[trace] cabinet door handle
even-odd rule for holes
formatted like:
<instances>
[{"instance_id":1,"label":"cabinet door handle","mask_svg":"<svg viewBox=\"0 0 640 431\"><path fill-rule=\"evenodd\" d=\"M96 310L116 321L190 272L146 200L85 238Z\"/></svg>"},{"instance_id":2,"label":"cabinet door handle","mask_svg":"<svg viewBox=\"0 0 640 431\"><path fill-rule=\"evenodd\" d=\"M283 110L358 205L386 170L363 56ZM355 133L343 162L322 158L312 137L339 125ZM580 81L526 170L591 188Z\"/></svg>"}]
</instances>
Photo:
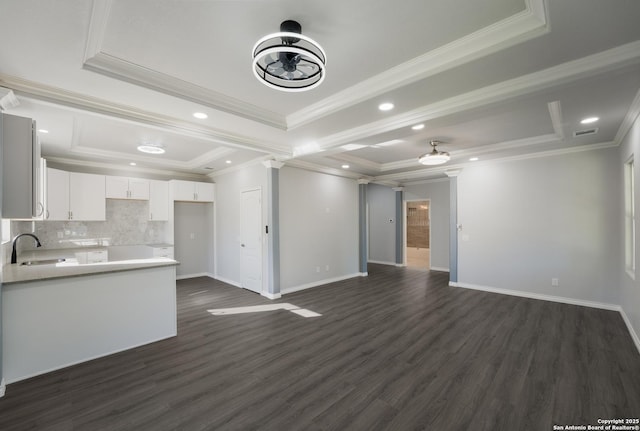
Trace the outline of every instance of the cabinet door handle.
<instances>
[{"instance_id":1,"label":"cabinet door handle","mask_svg":"<svg viewBox=\"0 0 640 431\"><path fill-rule=\"evenodd\" d=\"M153 220L153 215L154 214L150 213L150 220Z\"/></svg>"},{"instance_id":2,"label":"cabinet door handle","mask_svg":"<svg viewBox=\"0 0 640 431\"><path fill-rule=\"evenodd\" d=\"M72 220L73 219L73 215L72 211L69 211L69 220Z\"/></svg>"},{"instance_id":3,"label":"cabinet door handle","mask_svg":"<svg viewBox=\"0 0 640 431\"><path fill-rule=\"evenodd\" d=\"M46 217L44 218L48 219L50 218L50 214L49 210L46 210Z\"/></svg>"},{"instance_id":4,"label":"cabinet door handle","mask_svg":"<svg viewBox=\"0 0 640 431\"><path fill-rule=\"evenodd\" d=\"M37 205L40 209L40 211L37 211L36 216L38 217L45 214L45 210L44 206L42 202L38 202Z\"/></svg>"}]
</instances>

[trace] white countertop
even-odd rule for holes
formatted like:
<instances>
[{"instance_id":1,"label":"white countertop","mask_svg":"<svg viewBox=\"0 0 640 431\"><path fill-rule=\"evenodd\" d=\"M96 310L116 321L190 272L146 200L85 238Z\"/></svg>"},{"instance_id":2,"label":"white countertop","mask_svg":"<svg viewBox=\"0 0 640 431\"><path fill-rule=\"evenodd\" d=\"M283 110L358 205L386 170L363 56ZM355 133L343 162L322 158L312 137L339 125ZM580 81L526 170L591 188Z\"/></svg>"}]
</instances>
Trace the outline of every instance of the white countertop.
<instances>
[{"instance_id":1,"label":"white countertop","mask_svg":"<svg viewBox=\"0 0 640 431\"><path fill-rule=\"evenodd\" d=\"M79 264L77 260L72 258L65 261L53 264L24 266L19 264L8 264L4 265L2 275L2 283L7 284L50 279L81 276L114 272L166 266L174 266L180 264L176 261L168 258L156 257L158 258L129 259L127 260L105 262L101 263Z\"/></svg>"}]
</instances>

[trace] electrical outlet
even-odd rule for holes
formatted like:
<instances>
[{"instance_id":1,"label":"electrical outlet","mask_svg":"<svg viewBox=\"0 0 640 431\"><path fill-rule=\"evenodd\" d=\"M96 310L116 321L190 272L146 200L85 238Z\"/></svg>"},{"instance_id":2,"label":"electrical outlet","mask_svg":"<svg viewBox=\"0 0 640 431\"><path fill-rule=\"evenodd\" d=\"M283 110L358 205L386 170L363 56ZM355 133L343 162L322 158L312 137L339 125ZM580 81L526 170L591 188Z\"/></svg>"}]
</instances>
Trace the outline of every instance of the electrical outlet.
<instances>
[{"instance_id":1,"label":"electrical outlet","mask_svg":"<svg viewBox=\"0 0 640 431\"><path fill-rule=\"evenodd\" d=\"M558 287L559 285L559 279L557 278L552 278L551 281L551 285L554 287Z\"/></svg>"}]
</instances>

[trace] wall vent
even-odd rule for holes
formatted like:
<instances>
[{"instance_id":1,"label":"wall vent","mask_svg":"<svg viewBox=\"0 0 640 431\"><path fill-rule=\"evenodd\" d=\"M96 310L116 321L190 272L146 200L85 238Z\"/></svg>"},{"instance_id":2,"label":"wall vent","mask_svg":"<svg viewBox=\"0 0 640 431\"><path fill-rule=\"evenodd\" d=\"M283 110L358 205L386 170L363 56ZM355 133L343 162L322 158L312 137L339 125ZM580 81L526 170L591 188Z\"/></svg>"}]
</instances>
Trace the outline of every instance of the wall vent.
<instances>
[{"instance_id":1,"label":"wall vent","mask_svg":"<svg viewBox=\"0 0 640 431\"><path fill-rule=\"evenodd\" d=\"M577 131L574 131L573 136L575 137L579 137L588 135L592 135L597 133L599 129L598 128L595 128L591 129Z\"/></svg>"}]
</instances>

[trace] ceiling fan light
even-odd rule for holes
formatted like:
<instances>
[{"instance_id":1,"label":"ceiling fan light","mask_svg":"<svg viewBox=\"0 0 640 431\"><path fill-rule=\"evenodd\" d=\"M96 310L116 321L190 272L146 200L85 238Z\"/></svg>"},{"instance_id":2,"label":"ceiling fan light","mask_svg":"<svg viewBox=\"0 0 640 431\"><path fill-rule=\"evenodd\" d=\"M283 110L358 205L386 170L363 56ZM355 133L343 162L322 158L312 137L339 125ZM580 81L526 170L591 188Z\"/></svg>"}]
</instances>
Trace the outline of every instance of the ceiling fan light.
<instances>
[{"instance_id":1,"label":"ceiling fan light","mask_svg":"<svg viewBox=\"0 0 640 431\"><path fill-rule=\"evenodd\" d=\"M320 45L312 39L301 34L301 25L291 20L282 22L280 32L267 35L259 40L254 46L252 68L254 74L259 81L271 88L282 91L295 92L306 91L317 87L324 81L326 73L326 54Z\"/></svg>"},{"instance_id":2,"label":"ceiling fan light","mask_svg":"<svg viewBox=\"0 0 640 431\"><path fill-rule=\"evenodd\" d=\"M441 142L438 141L430 141L430 145L433 147L432 152L421 155L418 159L421 164L429 166L436 165L444 164L450 160L450 154L447 152L437 150L436 146Z\"/></svg>"},{"instance_id":3,"label":"ceiling fan light","mask_svg":"<svg viewBox=\"0 0 640 431\"><path fill-rule=\"evenodd\" d=\"M161 154L165 153L165 149L161 146L160 145L146 144L142 144L137 146L137 150L144 153L151 154Z\"/></svg>"}]
</instances>

